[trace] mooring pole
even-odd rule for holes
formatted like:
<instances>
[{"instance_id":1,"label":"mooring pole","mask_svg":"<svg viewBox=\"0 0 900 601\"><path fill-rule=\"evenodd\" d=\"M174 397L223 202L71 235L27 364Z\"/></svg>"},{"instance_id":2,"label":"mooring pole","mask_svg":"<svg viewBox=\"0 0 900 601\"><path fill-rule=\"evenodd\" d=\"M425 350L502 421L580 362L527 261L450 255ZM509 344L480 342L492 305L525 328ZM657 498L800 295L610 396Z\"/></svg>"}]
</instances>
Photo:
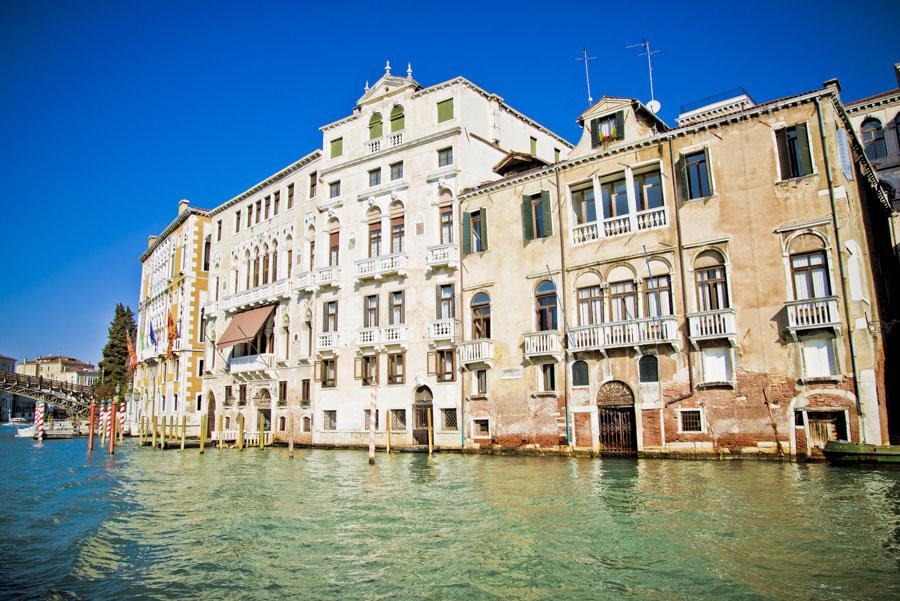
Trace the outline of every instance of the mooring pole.
<instances>
[{"instance_id":1,"label":"mooring pole","mask_svg":"<svg viewBox=\"0 0 900 601\"><path fill-rule=\"evenodd\" d=\"M99 432L101 446L105 446L106 436L106 401L101 401L100 406L100 411L98 428Z\"/></svg>"},{"instance_id":2,"label":"mooring pole","mask_svg":"<svg viewBox=\"0 0 900 601\"><path fill-rule=\"evenodd\" d=\"M432 415L432 408L428 406L427 410L428 444L428 453L430 457L432 455L433 447L433 438Z\"/></svg>"},{"instance_id":3,"label":"mooring pole","mask_svg":"<svg viewBox=\"0 0 900 601\"><path fill-rule=\"evenodd\" d=\"M242 412L238 417L238 434L236 444L238 450L243 450L244 434L244 416Z\"/></svg>"},{"instance_id":4,"label":"mooring pole","mask_svg":"<svg viewBox=\"0 0 900 601\"><path fill-rule=\"evenodd\" d=\"M154 414L152 417L152 427L151 440L152 448L156 449L157 443L158 421L158 417Z\"/></svg>"},{"instance_id":5,"label":"mooring pole","mask_svg":"<svg viewBox=\"0 0 900 601\"><path fill-rule=\"evenodd\" d=\"M370 395L369 424L369 442L368 463L373 466L375 462L375 436L377 411L376 404L377 394L373 388L373 390Z\"/></svg>"},{"instance_id":6,"label":"mooring pole","mask_svg":"<svg viewBox=\"0 0 900 601\"><path fill-rule=\"evenodd\" d=\"M92 401L90 406L89 419L88 446L88 451L91 452L93 451L94 441L94 434L95 406L95 402Z\"/></svg>"},{"instance_id":7,"label":"mooring pole","mask_svg":"<svg viewBox=\"0 0 900 601\"><path fill-rule=\"evenodd\" d=\"M294 419L293 414L289 414L289 438L288 442L289 452L289 458L293 459L294 447Z\"/></svg>"},{"instance_id":8,"label":"mooring pole","mask_svg":"<svg viewBox=\"0 0 900 601\"><path fill-rule=\"evenodd\" d=\"M205 449L207 423L207 419L201 414L200 420L200 434L199 432L200 440L200 453L204 455ZM182 447L184 443L184 438L182 438Z\"/></svg>"},{"instance_id":9,"label":"mooring pole","mask_svg":"<svg viewBox=\"0 0 900 601\"><path fill-rule=\"evenodd\" d=\"M220 413L217 417L217 425L218 447L220 451L223 447L223 415Z\"/></svg>"},{"instance_id":10,"label":"mooring pole","mask_svg":"<svg viewBox=\"0 0 900 601\"><path fill-rule=\"evenodd\" d=\"M386 412L387 421L386 419L386 453L390 455L391 447L391 440L392 418L392 412L388 409Z\"/></svg>"},{"instance_id":11,"label":"mooring pole","mask_svg":"<svg viewBox=\"0 0 900 601\"><path fill-rule=\"evenodd\" d=\"M261 412L258 416L259 425L258 430L259 428L259 449L263 451L265 442L264 435L264 420Z\"/></svg>"},{"instance_id":12,"label":"mooring pole","mask_svg":"<svg viewBox=\"0 0 900 601\"><path fill-rule=\"evenodd\" d=\"M116 437L117 417L110 420L109 455L114 455L115 451ZM111 412L112 416L116 416L118 406L117 402L113 401L112 406Z\"/></svg>"},{"instance_id":13,"label":"mooring pole","mask_svg":"<svg viewBox=\"0 0 900 601\"><path fill-rule=\"evenodd\" d=\"M185 450L186 426L186 415L184 414L182 415L181 434L180 446L181 450ZM201 453L202 451L202 436L201 438Z\"/></svg>"},{"instance_id":14,"label":"mooring pole","mask_svg":"<svg viewBox=\"0 0 900 601\"><path fill-rule=\"evenodd\" d=\"M161 437L160 446L161 450L166 448L166 440L167 430L168 416L163 415L162 418Z\"/></svg>"}]
</instances>

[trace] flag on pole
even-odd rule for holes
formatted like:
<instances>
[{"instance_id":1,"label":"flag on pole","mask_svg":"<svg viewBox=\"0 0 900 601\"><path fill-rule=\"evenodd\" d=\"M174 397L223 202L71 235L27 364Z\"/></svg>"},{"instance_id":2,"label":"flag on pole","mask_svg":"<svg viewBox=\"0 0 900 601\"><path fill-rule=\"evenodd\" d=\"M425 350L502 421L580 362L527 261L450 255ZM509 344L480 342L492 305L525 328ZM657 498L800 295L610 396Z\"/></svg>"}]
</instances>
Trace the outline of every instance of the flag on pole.
<instances>
[{"instance_id":1,"label":"flag on pole","mask_svg":"<svg viewBox=\"0 0 900 601\"><path fill-rule=\"evenodd\" d=\"M171 311L168 315L167 332L168 343L167 352L167 360L172 358L174 342L177 337L178 336L174 317Z\"/></svg>"},{"instance_id":2,"label":"flag on pole","mask_svg":"<svg viewBox=\"0 0 900 601\"><path fill-rule=\"evenodd\" d=\"M152 345L156 346L157 344L157 340L154 331L152 322L152 320L150 324L149 335L149 340Z\"/></svg>"},{"instance_id":3,"label":"flag on pole","mask_svg":"<svg viewBox=\"0 0 900 601\"><path fill-rule=\"evenodd\" d=\"M126 338L127 348L129 356L129 367L132 373L136 370L137 364L137 357L131 341L129 333L127 331L125 332Z\"/></svg>"}]
</instances>

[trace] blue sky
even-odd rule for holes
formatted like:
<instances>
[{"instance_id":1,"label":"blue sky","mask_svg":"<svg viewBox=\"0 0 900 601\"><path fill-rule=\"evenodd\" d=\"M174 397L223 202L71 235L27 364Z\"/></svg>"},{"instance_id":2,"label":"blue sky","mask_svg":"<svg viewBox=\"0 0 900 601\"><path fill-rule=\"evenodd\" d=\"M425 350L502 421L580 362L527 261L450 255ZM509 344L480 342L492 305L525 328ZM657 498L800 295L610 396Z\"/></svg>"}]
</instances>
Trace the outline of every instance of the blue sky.
<instances>
[{"instance_id":1,"label":"blue sky","mask_svg":"<svg viewBox=\"0 0 900 601\"><path fill-rule=\"evenodd\" d=\"M4 1L0 6L0 176L2 195L3 272L0 287L0 353L20 358L49 353L70 354L88 360L98 360L116 301L136 307L139 288L139 261L148 234L160 232L175 215L180 197L202 207L213 207L322 144L318 127L349 113L366 80L377 80L387 58L400 73L411 60L416 80L427 86L461 74L573 142L577 139L576 117L586 104L583 64L574 60L584 44L597 59L591 69L593 93L648 98L646 62L627 46L646 37L662 52L655 57L655 85L663 118L672 123L681 105L741 85L759 102L817 87L829 77L840 77L845 102L897 86L891 65L900 59L900 2L756 2L740 5L731 2L610 4L602 3L449 3L460 10L445 10L420 2L352 3L186 2Z\"/></svg>"}]
</instances>

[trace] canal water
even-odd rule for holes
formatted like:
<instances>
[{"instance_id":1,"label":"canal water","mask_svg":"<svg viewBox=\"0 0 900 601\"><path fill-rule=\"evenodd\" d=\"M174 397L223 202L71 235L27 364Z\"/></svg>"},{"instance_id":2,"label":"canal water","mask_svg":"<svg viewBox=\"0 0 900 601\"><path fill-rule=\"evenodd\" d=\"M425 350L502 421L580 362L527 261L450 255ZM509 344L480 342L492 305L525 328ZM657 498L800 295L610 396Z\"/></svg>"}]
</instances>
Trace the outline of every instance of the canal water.
<instances>
[{"instance_id":1,"label":"canal water","mask_svg":"<svg viewBox=\"0 0 900 601\"><path fill-rule=\"evenodd\" d=\"M379 454L375 467L368 466L365 452L298 449L292 461L285 450L155 452L126 443L111 460L103 450L86 457L86 440L36 442L12 438L12 427L0 429L0 598L107 599L718 599L900 599L900 472L758 462L646 461L444 455Z\"/></svg>"}]
</instances>

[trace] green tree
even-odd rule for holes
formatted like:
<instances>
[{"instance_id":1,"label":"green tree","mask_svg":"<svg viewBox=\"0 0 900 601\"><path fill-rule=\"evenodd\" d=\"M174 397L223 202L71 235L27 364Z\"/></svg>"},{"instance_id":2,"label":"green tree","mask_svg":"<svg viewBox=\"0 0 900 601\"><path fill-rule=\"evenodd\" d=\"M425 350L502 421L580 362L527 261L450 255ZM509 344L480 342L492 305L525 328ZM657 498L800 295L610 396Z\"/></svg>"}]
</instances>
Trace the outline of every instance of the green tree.
<instances>
[{"instance_id":1,"label":"green tree","mask_svg":"<svg viewBox=\"0 0 900 601\"><path fill-rule=\"evenodd\" d=\"M131 309L121 304L117 303L112 321L108 330L108 339L102 351L102 359L99 364L102 382L100 386L99 394L101 399L112 399L115 392L116 384L120 385L120 393L123 395L131 389L132 376L129 366L130 360L126 340L126 331L131 338L133 345L136 331L134 315Z\"/></svg>"}]
</instances>

